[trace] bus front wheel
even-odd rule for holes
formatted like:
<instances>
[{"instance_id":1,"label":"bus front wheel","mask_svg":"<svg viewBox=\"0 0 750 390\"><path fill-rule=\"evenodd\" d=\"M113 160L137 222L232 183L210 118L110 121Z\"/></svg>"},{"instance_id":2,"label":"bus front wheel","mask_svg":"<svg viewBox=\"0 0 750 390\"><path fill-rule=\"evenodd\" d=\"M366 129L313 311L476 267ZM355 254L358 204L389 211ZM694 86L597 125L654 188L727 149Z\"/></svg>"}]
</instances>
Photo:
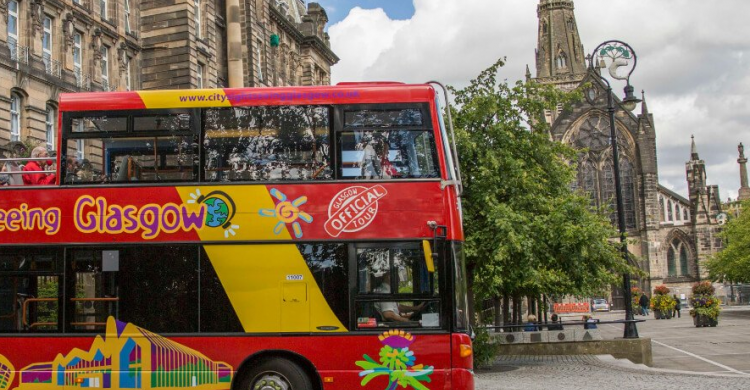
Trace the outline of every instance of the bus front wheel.
<instances>
[{"instance_id":1,"label":"bus front wheel","mask_svg":"<svg viewBox=\"0 0 750 390\"><path fill-rule=\"evenodd\" d=\"M268 360L262 361L248 371L241 384L240 390L312 390L312 385L310 379L302 369L296 364L288 360L279 358L276 358Z\"/></svg>"}]
</instances>

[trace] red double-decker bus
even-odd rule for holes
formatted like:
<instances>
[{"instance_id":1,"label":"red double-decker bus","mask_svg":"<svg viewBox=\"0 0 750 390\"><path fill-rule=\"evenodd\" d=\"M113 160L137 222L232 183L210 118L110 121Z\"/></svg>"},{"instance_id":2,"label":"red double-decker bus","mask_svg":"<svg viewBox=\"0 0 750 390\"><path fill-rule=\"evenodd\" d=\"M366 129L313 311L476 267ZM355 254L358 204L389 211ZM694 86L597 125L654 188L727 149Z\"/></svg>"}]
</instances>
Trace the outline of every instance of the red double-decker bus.
<instances>
[{"instance_id":1,"label":"red double-decker bus","mask_svg":"<svg viewBox=\"0 0 750 390\"><path fill-rule=\"evenodd\" d=\"M434 84L373 83L315 87L191 90L61 94L58 151L54 163L36 157L37 180L0 187L0 389L39 390L85 387L113 389L197 388L207 390L236 389L473 389L472 355L463 264L459 176L450 134L444 126Z\"/></svg>"}]
</instances>

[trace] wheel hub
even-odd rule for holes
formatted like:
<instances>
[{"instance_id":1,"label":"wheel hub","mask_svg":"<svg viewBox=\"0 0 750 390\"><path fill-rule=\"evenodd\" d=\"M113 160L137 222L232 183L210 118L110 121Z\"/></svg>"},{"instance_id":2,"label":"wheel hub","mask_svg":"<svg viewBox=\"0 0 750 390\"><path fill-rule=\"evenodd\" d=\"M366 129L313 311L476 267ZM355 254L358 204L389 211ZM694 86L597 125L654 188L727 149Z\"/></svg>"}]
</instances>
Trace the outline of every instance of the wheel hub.
<instances>
[{"instance_id":1,"label":"wheel hub","mask_svg":"<svg viewBox=\"0 0 750 390\"><path fill-rule=\"evenodd\" d=\"M267 374L260 376L252 387L252 390L290 390L289 384L280 376L271 374Z\"/></svg>"}]
</instances>

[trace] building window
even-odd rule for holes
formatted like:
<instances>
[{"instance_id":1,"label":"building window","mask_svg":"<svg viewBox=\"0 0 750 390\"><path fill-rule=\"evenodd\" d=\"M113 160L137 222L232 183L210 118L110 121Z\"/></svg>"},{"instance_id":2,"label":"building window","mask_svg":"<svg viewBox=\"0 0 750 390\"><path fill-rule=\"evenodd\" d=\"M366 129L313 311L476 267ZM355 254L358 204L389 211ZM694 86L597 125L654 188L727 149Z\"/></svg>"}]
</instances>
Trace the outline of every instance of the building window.
<instances>
[{"instance_id":1,"label":"building window","mask_svg":"<svg viewBox=\"0 0 750 390\"><path fill-rule=\"evenodd\" d=\"M52 18L45 16L43 22L42 46L43 54L43 61L45 65L47 73L52 73Z\"/></svg>"},{"instance_id":2,"label":"building window","mask_svg":"<svg viewBox=\"0 0 750 390\"><path fill-rule=\"evenodd\" d=\"M689 276L689 253L686 244L680 238L676 238L671 241L667 256L668 276Z\"/></svg>"},{"instance_id":3,"label":"building window","mask_svg":"<svg viewBox=\"0 0 750 390\"><path fill-rule=\"evenodd\" d=\"M259 81L263 81L262 60L262 44L260 40L257 40L256 43L255 53L256 61L256 70L257 76Z\"/></svg>"},{"instance_id":4,"label":"building window","mask_svg":"<svg viewBox=\"0 0 750 390\"><path fill-rule=\"evenodd\" d=\"M108 20L107 14L108 8L107 0L100 0L100 16L102 20Z\"/></svg>"},{"instance_id":5,"label":"building window","mask_svg":"<svg viewBox=\"0 0 750 390\"><path fill-rule=\"evenodd\" d=\"M560 52L560 53L556 60L557 62L557 67L560 68L566 68L567 66L567 57L565 53L564 52Z\"/></svg>"},{"instance_id":6,"label":"building window","mask_svg":"<svg viewBox=\"0 0 750 390\"><path fill-rule=\"evenodd\" d=\"M664 202L664 198L660 196L659 198L660 210L660 219L663 223L665 220L665 212L664 210L665 206Z\"/></svg>"},{"instance_id":7,"label":"building window","mask_svg":"<svg viewBox=\"0 0 750 390\"><path fill-rule=\"evenodd\" d=\"M10 141L13 142L20 141L21 117L21 97L16 94L12 94L11 98L10 117Z\"/></svg>"},{"instance_id":8,"label":"building window","mask_svg":"<svg viewBox=\"0 0 750 390\"><path fill-rule=\"evenodd\" d=\"M669 200L667 204L667 213L668 211L667 219L668 221L672 221L674 220L673 213L673 204L671 200Z\"/></svg>"},{"instance_id":9,"label":"building window","mask_svg":"<svg viewBox=\"0 0 750 390\"><path fill-rule=\"evenodd\" d=\"M55 150L55 122L56 120L55 109L53 106L47 105L45 126L46 132L46 144L48 150Z\"/></svg>"},{"instance_id":10,"label":"building window","mask_svg":"<svg viewBox=\"0 0 750 390\"><path fill-rule=\"evenodd\" d=\"M109 48L103 44L101 47L101 78L102 86L104 90L109 90L109 73L108 62Z\"/></svg>"},{"instance_id":11,"label":"building window","mask_svg":"<svg viewBox=\"0 0 750 390\"><path fill-rule=\"evenodd\" d=\"M204 67L202 64L198 64L197 67L197 79L196 86L199 90L200 89L204 88Z\"/></svg>"},{"instance_id":12,"label":"building window","mask_svg":"<svg viewBox=\"0 0 750 390\"><path fill-rule=\"evenodd\" d=\"M85 147L84 143L84 139L80 139L76 140L76 155L77 159L79 162L84 160L84 147ZM83 122L79 120L78 125L82 130L83 126Z\"/></svg>"},{"instance_id":13,"label":"building window","mask_svg":"<svg viewBox=\"0 0 750 390\"><path fill-rule=\"evenodd\" d=\"M131 33L130 20L130 16L131 14L130 9L129 0L125 0L124 3L124 14L125 32L127 33Z\"/></svg>"},{"instance_id":14,"label":"building window","mask_svg":"<svg viewBox=\"0 0 750 390\"><path fill-rule=\"evenodd\" d=\"M125 87L127 91L133 90L132 89L132 79L131 64L132 58L130 57L126 57L126 64Z\"/></svg>"},{"instance_id":15,"label":"building window","mask_svg":"<svg viewBox=\"0 0 750 390\"><path fill-rule=\"evenodd\" d=\"M82 82L83 78L82 71L82 34L76 31L73 36L73 60L74 72L76 79L77 85L79 88L82 87Z\"/></svg>"},{"instance_id":16,"label":"building window","mask_svg":"<svg viewBox=\"0 0 750 390\"><path fill-rule=\"evenodd\" d=\"M10 1L8 4L8 17L7 21L8 45L10 49L11 53L11 58L14 60L18 60L18 46L17 48L18 40L18 1Z\"/></svg>"},{"instance_id":17,"label":"building window","mask_svg":"<svg viewBox=\"0 0 750 390\"><path fill-rule=\"evenodd\" d=\"M202 37L202 32L201 17L202 19L201 10L201 0L194 0L194 12L196 36L199 39L203 38Z\"/></svg>"},{"instance_id":18,"label":"building window","mask_svg":"<svg viewBox=\"0 0 750 390\"><path fill-rule=\"evenodd\" d=\"M683 219L684 221L688 221L689 219L689 215L688 210L689 209L685 208L683 210Z\"/></svg>"}]
</instances>

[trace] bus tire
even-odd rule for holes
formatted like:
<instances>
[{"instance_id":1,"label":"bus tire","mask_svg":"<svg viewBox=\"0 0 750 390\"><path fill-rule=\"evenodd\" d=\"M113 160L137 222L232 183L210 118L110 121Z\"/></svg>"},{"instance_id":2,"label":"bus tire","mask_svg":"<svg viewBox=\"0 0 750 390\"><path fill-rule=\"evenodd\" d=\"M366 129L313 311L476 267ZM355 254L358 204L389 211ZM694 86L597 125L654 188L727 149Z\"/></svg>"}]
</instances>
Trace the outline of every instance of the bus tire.
<instances>
[{"instance_id":1,"label":"bus tire","mask_svg":"<svg viewBox=\"0 0 750 390\"><path fill-rule=\"evenodd\" d=\"M272 358L272 359L260 361L256 366L250 368L243 377L238 390L313 390L312 382L303 369L296 364L286 359L280 358Z\"/></svg>"}]
</instances>

